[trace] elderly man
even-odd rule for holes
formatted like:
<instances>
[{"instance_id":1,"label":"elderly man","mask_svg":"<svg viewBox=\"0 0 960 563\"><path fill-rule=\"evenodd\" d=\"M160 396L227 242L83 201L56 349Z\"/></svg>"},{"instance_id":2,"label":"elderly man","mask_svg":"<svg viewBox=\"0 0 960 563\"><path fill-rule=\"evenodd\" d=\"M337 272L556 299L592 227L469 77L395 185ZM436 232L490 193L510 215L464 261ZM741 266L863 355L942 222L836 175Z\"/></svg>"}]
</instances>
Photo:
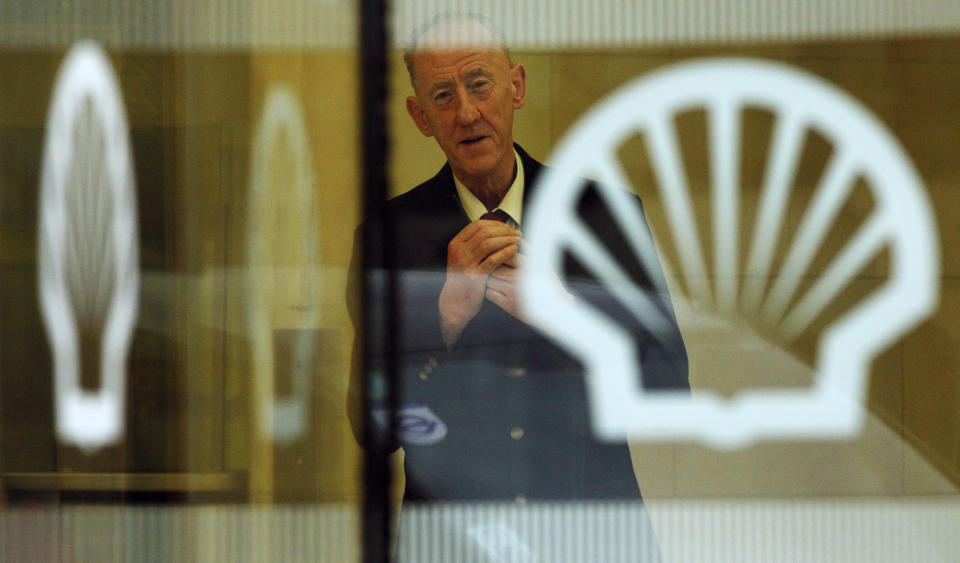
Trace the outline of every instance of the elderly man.
<instances>
[{"instance_id":1,"label":"elderly man","mask_svg":"<svg viewBox=\"0 0 960 563\"><path fill-rule=\"evenodd\" d=\"M437 19L423 28L404 56L415 94L407 98L406 107L420 133L435 138L448 162L434 177L387 203L395 230L388 251L399 274L399 353L401 402L399 443L405 450L405 503L414 501L640 499L627 444L596 441L591 432L581 365L525 322L519 305L517 277L523 258L522 231L524 206L543 167L513 141L513 116L525 104L527 75L524 65L512 62L508 51L487 23L476 17L455 16ZM636 323L631 324L615 301L601 290L573 263L564 278L583 276L583 284L568 284L571 296L608 313L638 336L638 360L643 362L645 387L687 388L687 361L679 332L655 340ZM585 220L619 256L627 246L598 198L586 197L582 211ZM645 272L634 262L626 267L646 289L660 272ZM671 320L674 316L668 297L663 304Z\"/></svg>"}]
</instances>

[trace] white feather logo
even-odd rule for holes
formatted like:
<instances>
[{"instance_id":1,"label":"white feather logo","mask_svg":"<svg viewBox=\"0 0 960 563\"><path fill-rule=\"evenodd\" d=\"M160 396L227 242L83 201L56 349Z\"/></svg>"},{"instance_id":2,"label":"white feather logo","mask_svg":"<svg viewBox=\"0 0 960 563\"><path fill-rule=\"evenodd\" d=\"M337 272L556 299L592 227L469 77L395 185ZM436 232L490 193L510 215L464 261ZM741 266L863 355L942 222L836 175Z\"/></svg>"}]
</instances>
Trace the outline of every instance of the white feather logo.
<instances>
[{"instance_id":1,"label":"white feather logo","mask_svg":"<svg viewBox=\"0 0 960 563\"><path fill-rule=\"evenodd\" d=\"M310 330L301 331L292 348L292 393L286 397L274 397L274 369L273 330L279 324L275 318L278 310L296 311L296 326L314 328L318 320L318 309L314 299L318 245L315 189L309 139L301 106L292 91L284 86L276 86L269 91L252 153L248 209L248 256L251 275L248 291L250 305L248 312L252 343L252 364L259 430L264 437L286 444L301 437L307 428L315 349ZM284 156L290 156L289 184L276 185L275 174L284 164Z\"/></svg>"},{"instance_id":2,"label":"white feather logo","mask_svg":"<svg viewBox=\"0 0 960 563\"><path fill-rule=\"evenodd\" d=\"M118 442L124 434L126 361L137 312L139 284L137 220L133 169L127 122L118 84L105 53L97 44L84 40L70 50L58 75L48 118L41 182L38 255L39 297L54 362L56 429L60 441L90 450ZM101 387L97 392L81 389L80 378L82 369L99 370Z\"/></svg>"}]
</instances>

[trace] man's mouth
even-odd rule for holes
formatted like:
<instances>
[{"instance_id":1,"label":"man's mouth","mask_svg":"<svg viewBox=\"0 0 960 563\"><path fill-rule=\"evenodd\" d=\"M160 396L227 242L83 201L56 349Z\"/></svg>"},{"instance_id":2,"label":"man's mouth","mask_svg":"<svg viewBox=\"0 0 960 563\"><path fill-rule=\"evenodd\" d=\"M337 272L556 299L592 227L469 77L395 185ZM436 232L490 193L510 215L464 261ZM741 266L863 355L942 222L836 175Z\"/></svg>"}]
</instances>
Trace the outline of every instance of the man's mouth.
<instances>
[{"instance_id":1,"label":"man's mouth","mask_svg":"<svg viewBox=\"0 0 960 563\"><path fill-rule=\"evenodd\" d=\"M470 145L475 144L488 137L484 135L478 135L474 136L468 137L462 140L460 144Z\"/></svg>"}]
</instances>

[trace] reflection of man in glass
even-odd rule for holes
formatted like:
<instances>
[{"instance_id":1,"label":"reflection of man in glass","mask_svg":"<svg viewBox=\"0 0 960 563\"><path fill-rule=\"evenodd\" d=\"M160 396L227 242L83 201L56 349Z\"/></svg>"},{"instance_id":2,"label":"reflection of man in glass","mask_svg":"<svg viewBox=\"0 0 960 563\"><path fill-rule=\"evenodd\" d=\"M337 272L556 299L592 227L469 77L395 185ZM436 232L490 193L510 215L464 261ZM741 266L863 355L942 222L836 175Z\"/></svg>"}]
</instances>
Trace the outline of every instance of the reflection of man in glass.
<instances>
[{"instance_id":1,"label":"reflection of man in glass","mask_svg":"<svg viewBox=\"0 0 960 563\"><path fill-rule=\"evenodd\" d=\"M399 442L405 449L405 502L444 500L555 500L640 499L626 443L602 443L592 437L581 365L526 323L518 304L517 275L523 262L521 231L524 207L543 167L513 142L513 112L525 104L526 71L523 65L511 63L509 52L487 23L476 17L457 16L436 19L422 29L404 56L416 95L407 98L407 109L420 132L436 139L448 163L432 178L387 204L395 230L388 252L400 275L398 335L401 410ZM622 308L587 278L577 264L571 263L566 277L575 276L584 282L567 285L572 298L605 311L637 336L639 360L643 362L644 385L653 388L687 388L687 360L679 332L655 337L616 315ZM627 246L600 199L587 196L582 207L584 220L619 257ZM659 272L645 272L634 262L626 267L646 290ZM661 301L671 320L674 316L668 298Z\"/></svg>"}]
</instances>

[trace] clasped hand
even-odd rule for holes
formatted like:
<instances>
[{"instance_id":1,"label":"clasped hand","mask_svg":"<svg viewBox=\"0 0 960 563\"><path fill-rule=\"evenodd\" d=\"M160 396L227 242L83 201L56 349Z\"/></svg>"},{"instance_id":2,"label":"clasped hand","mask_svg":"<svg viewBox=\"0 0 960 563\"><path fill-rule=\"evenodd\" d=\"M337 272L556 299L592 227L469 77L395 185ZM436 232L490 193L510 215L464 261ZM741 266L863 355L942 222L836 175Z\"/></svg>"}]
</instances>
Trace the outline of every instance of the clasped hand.
<instances>
[{"instance_id":1,"label":"clasped hand","mask_svg":"<svg viewBox=\"0 0 960 563\"><path fill-rule=\"evenodd\" d=\"M458 233L448 244L446 279L439 300L442 334L446 346L452 347L468 323L479 311L485 297L515 317L520 318L517 294L517 269L522 258L518 253L522 235L519 230L497 221L478 220L471 223Z\"/></svg>"}]
</instances>

